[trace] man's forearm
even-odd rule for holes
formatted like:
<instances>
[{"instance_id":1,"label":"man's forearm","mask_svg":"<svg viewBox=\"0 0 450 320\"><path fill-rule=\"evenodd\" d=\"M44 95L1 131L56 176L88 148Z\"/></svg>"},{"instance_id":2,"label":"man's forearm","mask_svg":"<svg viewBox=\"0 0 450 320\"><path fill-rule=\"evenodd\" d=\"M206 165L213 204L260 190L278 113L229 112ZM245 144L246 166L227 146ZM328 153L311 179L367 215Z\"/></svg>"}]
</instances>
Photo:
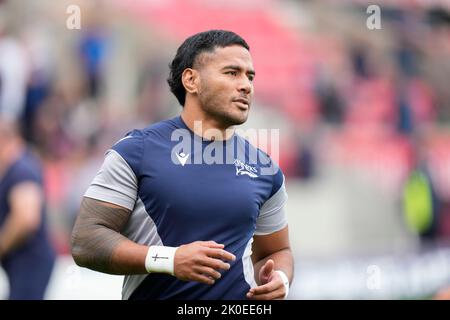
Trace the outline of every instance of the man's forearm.
<instances>
[{"instance_id":1,"label":"man's forearm","mask_svg":"<svg viewBox=\"0 0 450 320\"><path fill-rule=\"evenodd\" d=\"M274 262L274 269L283 271L288 277L290 283L292 283L293 277L293 258L291 250L288 248L286 248L271 254L258 261L254 263L254 269L255 279L258 285L262 285L259 283L259 279L258 275L261 268L266 262L267 260L272 259Z\"/></svg>"},{"instance_id":2,"label":"man's forearm","mask_svg":"<svg viewBox=\"0 0 450 320\"><path fill-rule=\"evenodd\" d=\"M0 258L6 255L15 249L21 246L26 240L38 230L41 220L41 210L43 198L42 195L41 187L33 182L23 182L14 186L8 196L10 210L3 224L0 228Z\"/></svg>"},{"instance_id":3,"label":"man's forearm","mask_svg":"<svg viewBox=\"0 0 450 320\"><path fill-rule=\"evenodd\" d=\"M19 220L14 217L9 216L3 225L0 229L0 259L6 255L12 250L17 247L22 243L23 243L33 230L29 230L22 224L21 224Z\"/></svg>"},{"instance_id":4,"label":"man's forearm","mask_svg":"<svg viewBox=\"0 0 450 320\"><path fill-rule=\"evenodd\" d=\"M146 273L145 266L145 258L148 250L147 246L137 244L120 234L120 230L125 224L128 219L130 212L129 210L92 199L84 198L81 207L79 215L72 234L72 254L76 263L81 266L89 268L98 271L113 274L142 274Z\"/></svg>"}]
</instances>

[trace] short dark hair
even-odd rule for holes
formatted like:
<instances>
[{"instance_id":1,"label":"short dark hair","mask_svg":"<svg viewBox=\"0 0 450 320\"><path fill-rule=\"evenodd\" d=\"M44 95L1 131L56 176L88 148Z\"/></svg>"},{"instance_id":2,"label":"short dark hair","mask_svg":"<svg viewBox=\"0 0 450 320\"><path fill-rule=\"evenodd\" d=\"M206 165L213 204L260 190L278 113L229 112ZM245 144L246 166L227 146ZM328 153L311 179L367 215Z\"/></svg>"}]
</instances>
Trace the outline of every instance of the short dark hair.
<instances>
[{"instance_id":1,"label":"short dark hair","mask_svg":"<svg viewBox=\"0 0 450 320\"><path fill-rule=\"evenodd\" d=\"M245 40L234 32L222 30L211 30L199 33L198 33L186 39L178 49L174 58L170 65L170 74L167 80L171 91L176 97L179 103L184 107L186 92L181 79L183 71L187 68L192 68L197 57L203 52L212 52L217 47L223 48L228 46L239 45L249 50L249 47Z\"/></svg>"}]
</instances>

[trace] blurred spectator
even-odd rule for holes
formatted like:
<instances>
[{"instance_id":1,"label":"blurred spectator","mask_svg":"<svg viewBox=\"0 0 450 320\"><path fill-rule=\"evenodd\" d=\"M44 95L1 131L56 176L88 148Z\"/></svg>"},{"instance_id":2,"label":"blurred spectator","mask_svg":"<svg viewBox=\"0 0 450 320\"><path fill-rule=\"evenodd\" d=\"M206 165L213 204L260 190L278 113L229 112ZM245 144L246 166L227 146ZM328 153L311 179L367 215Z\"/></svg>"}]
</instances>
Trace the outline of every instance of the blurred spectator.
<instances>
[{"instance_id":1,"label":"blurred spectator","mask_svg":"<svg viewBox=\"0 0 450 320\"><path fill-rule=\"evenodd\" d=\"M398 110L397 127L399 133L409 135L418 130L425 125L429 125L435 119L434 98L431 90L425 81L417 77L413 78L401 78L397 87L396 93L397 95L397 106Z\"/></svg>"},{"instance_id":2,"label":"blurred spectator","mask_svg":"<svg viewBox=\"0 0 450 320\"><path fill-rule=\"evenodd\" d=\"M407 224L411 231L417 234L424 240L433 239L437 236L437 223L438 219L437 214L435 197L435 193L432 186L430 177L424 169L416 168L410 175L405 185L404 194L404 207Z\"/></svg>"},{"instance_id":3,"label":"blurred spectator","mask_svg":"<svg viewBox=\"0 0 450 320\"><path fill-rule=\"evenodd\" d=\"M405 39L401 39L401 42L395 53L399 68L402 73L406 76L411 77L417 75L418 69L417 62L418 64L417 54L415 48Z\"/></svg>"},{"instance_id":4,"label":"blurred spectator","mask_svg":"<svg viewBox=\"0 0 450 320\"><path fill-rule=\"evenodd\" d=\"M80 44L80 52L82 64L88 80L88 94L90 98L97 98L102 85L103 70L107 51L107 38L103 29L96 27L92 27L83 32Z\"/></svg>"},{"instance_id":5,"label":"blurred spectator","mask_svg":"<svg viewBox=\"0 0 450 320\"><path fill-rule=\"evenodd\" d=\"M307 145L305 144L299 148L297 162L297 173L298 177L303 179L306 180L313 178L315 173L315 162L314 155L311 148Z\"/></svg>"},{"instance_id":6,"label":"blurred spectator","mask_svg":"<svg viewBox=\"0 0 450 320\"><path fill-rule=\"evenodd\" d=\"M322 117L325 122L330 124L341 125L344 115L344 101L333 80L329 74L326 70L320 69L317 73L315 81L315 92L319 105Z\"/></svg>"},{"instance_id":7,"label":"blurred spectator","mask_svg":"<svg viewBox=\"0 0 450 320\"><path fill-rule=\"evenodd\" d=\"M69 136L67 123L70 116L70 107L68 104L67 100L62 92L54 92L43 103L43 104L37 111L35 122L32 128L33 139L39 148L41 153L48 159L60 159L66 157L75 152L74 137Z\"/></svg>"},{"instance_id":8,"label":"blurred spectator","mask_svg":"<svg viewBox=\"0 0 450 320\"><path fill-rule=\"evenodd\" d=\"M138 89L139 92L138 107L139 120L145 123L159 122L167 117L167 108L165 99L166 77L166 65L169 63L165 63L163 59L158 57L155 57L143 64L139 80Z\"/></svg>"},{"instance_id":9,"label":"blurred spectator","mask_svg":"<svg viewBox=\"0 0 450 320\"><path fill-rule=\"evenodd\" d=\"M1 20L0 22L0 91L0 111L3 117L13 120L17 119L23 109L25 95L26 85L28 78L28 69L26 56L22 45L15 39L6 35Z\"/></svg>"},{"instance_id":10,"label":"blurred spectator","mask_svg":"<svg viewBox=\"0 0 450 320\"><path fill-rule=\"evenodd\" d=\"M362 44L357 44L353 45L350 49L350 56L353 68L353 72L357 77L365 79L372 76L372 71L370 67L369 59L369 55L366 47Z\"/></svg>"},{"instance_id":11,"label":"blurred spectator","mask_svg":"<svg viewBox=\"0 0 450 320\"><path fill-rule=\"evenodd\" d=\"M20 138L16 125L0 117L0 262L5 271L9 281L9 299L43 299L52 271L55 259L55 254L48 238L45 213L45 200L43 192L41 168L38 161Z\"/></svg>"},{"instance_id":12,"label":"blurred spectator","mask_svg":"<svg viewBox=\"0 0 450 320\"><path fill-rule=\"evenodd\" d=\"M413 113L406 91L403 86L396 91L397 95L397 99L396 103L398 112L397 123L397 128L398 132L402 134L409 135L413 133L414 125L414 120Z\"/></svg>"},{"instance_id":13,"label":"blurred spectator","mask_svg":"<svg viewBox=\"0 0 450 320\"><path fill-rule=\"evenodd\" d=\"M422 240L427 241L435 241L439 235L439 221L440 217L439 206L439 202L432 177L429 170L429 164L427 160L426 149L427 151L425 140L421 137L415 137L412 159L412 169L409 176L406 181L403 192L403 196L404 212L407 225L411 231L419 235Z\"/></svg>"},{"instance_id":14,"label":"blurred spectator","mask_svg":"<svg viewBox=\"0 0 450 320\"><path fill-rule=\"evenodd\" d=\"M25 32L25 43L30 56L30 66L29 79L27 84L24 109L22 121L22 128L25 140L31 142L35 142L33 129L37 112L50 93L54 74L54 58L50 49L50 40L48 35L42 29L41 31L37 25Z\"/></svg>"}]
</instances>

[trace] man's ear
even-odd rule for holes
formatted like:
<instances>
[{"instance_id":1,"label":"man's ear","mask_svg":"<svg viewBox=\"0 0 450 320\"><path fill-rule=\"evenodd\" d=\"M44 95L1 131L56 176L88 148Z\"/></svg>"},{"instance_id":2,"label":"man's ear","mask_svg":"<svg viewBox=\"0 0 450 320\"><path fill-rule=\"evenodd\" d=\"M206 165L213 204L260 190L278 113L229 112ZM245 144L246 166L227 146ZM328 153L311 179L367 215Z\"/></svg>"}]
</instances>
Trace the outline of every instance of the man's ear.
<instances>
[{"instance_id":1,"label":"man's ear","mask_svg":"<svg viewBox=\"0 0 450 320\"><path fill-rule=\"evenodd\" d=\"M199 78L199 74L198 71L190 68L187 68L183 71L181 79L184 87L187 93L189 93L193 94L198 93Z\"/></svg>"}]
</instances>

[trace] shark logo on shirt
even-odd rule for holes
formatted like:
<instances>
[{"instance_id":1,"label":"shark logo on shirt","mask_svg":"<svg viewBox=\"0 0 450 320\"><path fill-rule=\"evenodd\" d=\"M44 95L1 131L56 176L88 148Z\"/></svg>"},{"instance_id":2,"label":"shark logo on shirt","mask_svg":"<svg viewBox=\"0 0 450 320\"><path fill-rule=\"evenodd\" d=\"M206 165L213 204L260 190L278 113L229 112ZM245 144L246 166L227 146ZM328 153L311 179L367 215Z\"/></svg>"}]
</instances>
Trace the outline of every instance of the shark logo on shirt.
<instances>
[{"instance_id":1,"label":"shark logo on shirt","mask_svg":"<svg viewBox=\"0 0 450 320\"><path fill-rule=\"evenodd\" d=\"M256 178L258 177L256 168L245 163L238 159L235 159L234 164L236 168L236 176L245 175L247 175L252 178Z\"/></svg>"}]
</instances>

